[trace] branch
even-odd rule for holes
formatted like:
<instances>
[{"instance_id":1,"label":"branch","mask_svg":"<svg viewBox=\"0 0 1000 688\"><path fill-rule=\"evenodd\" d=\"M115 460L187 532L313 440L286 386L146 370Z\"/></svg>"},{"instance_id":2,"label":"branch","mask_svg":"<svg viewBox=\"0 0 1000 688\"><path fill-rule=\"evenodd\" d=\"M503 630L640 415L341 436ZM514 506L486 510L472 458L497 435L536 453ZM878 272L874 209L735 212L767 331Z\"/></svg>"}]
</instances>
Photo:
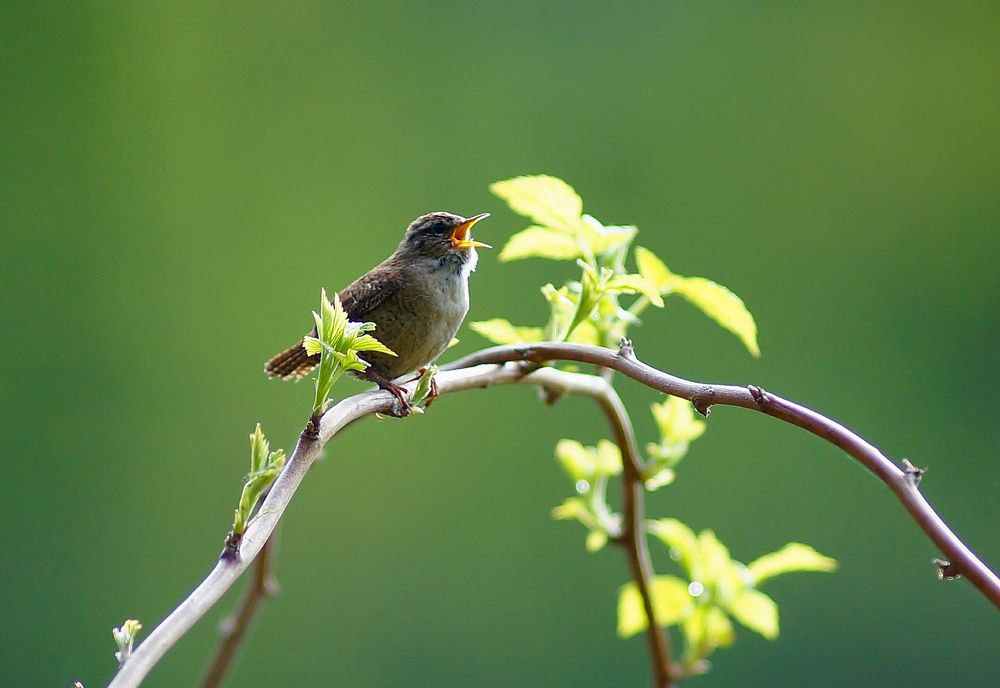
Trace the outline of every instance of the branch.
<instances>
[{"instance_id":1,"label":"branch","mask_svg":"<svg viewBox=\"0 0 1000 688\"><path fill-rule=\"evenodd\" d=\"M273 576L273 561L275 554L275 534L271 535L264 544L255 560L252 578L236 610L222 622L220 632L222 639L202 681L201 688L217 688L222 685L224 678L249 630L264 599L275 594L277 590L277 583Z\"/></svg>"},{"instance_id":2,"label":"branch","mask_svg":"<svg viewBox=\"0 0 1000 688\"><path fill-rule=\"evenodd\" d=\"M644 488L641 478L643 467L635 436L629 416L619 396L605 375L589 375L569 372L543 367L525 377L521 382L541 387L551 396L569 393L589 396L599 403L610 426L623 458L622 503L624 523L622 532L615 537L615 542L624 549L632 577L642 598L648 622L646 632L654 677L653 685L659 688L668 688L680 674L673 666L669 638L665 632L655 621L649 584L654 575L645 535L644 512Z\"/></svg>"},{"instance_id":3,"label":"branch","mask_svg":"<svg viewBox=\"0 0 1000 688\"><path fill-rule=\"evenodd\" d=\"M150 634L132 653L109 684L109 688L132 688L139 686L148 673L162 657L221 597L235 582L259 553L274 530L305 475L328 441L351 422L374 413L390 413L397 401L389 392L372 390L347 398L332 407L323 415L318 433L313 432L311 424L302 432L296 447L244 535L240 547L240 556L232 560L220 560L204 580ZM505 366L480 366L472 369L439 374L437 378L440 393L514 382L524 376L518 365Z\"/></svg>"},{"instance_id":4,"label":"branch","mask_svg":"<svg viewBox=\"0 0 1000 688\"><path fill-rule=\"evenodd\" d=\"M706 416L711 406L719 403L756 410L803 428L843 449L887 484L925 532L950 560L945 574L966 576L993 604L1000 608L1000 579L973 554L947 526L916 489L917 472L900 470L873 446L839 424L815 412L754 387L747 388L693 382L664 373L637 360L627 340L618 352L598 347L565 343L543 343L488 348L449 365L436 376L440 393L522 382L532 368L510 362L527 361L538 364L561 359L589 363L615 370L654 389L688 399ZM135 688L165 653L214 605L259 554L323 446L348 424L374 413L390 413L396 399L386 391L368 391L343 400L323 414L318 434L308 424L288 461L244 535L238 559L219 561L200 585L133 651L110 683L108 688ZM559 371L539 369L532 383L551 388ZM621 446L624 454L630 450L627 435ZM645 550L637 547L636 558Z\"/></svg>"},{"instance_id":5,"label":"branch","mask_svg":"<svg viewBox=\"0 0 1000 688\"><path fill-rule=\"evenodd\" d=\"M516 360L539 364L560 359L588 363L613 369L653 389L690 400L699 412L707 416L712 405L729 405L755 410L800 427L837 446L858 461L889 487L917 524L948 559L938 570L947 577L964 576L995 606L1000 610L1000 578L975 555L948 526L918 490L919 472L910 469L902 470L870 443L834 420L755 386L743 387L695 382L667 374L639 361L635 356L630 342L624 339L619 351L578 344L549 342L495 347L476 352L445 367L451 369L488 363L500 363Z\"/></svg>"}]
</instances>

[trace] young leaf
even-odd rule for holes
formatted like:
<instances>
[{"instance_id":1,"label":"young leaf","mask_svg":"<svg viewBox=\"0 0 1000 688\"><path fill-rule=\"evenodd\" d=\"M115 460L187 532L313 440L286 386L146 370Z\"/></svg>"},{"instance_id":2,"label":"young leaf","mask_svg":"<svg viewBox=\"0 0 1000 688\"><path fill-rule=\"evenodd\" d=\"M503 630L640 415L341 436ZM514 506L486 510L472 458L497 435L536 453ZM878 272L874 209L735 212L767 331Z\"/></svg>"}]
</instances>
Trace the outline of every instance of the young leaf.
<instances>
[{"instance_id":1,"label":"young leaf","mask_svg":"<svg viewBox=\"0 0 1000 688\"><path fill-rule=\"evenodd\" d=\"M582 235L593 254L609 254L631 241L639 230L634 226L606 226L589 214L583 214L582 219Z\"/></svg>"},{"instance_id":2,"label":"young leaf","mask_svg":"<svg viewBox=\"0 0 1000 688\"><path fill-rule=\"evenodd\" d=\"M723 610L715 606L707 607L704 619L704 636L706 645L713 649L720 647L729 647L735 642L735 633L731 622Z\"/></svg>"},{"instance_id":3,"label":"young leaf","mask_svg":"<svg viewBox=\"0 0 1000 688\"><path fill-rule=\"evenodd\" d=\"M507 319L498 318L470 323L470 328L488 340L500 345L543 341L542 328L513 326Z\"/></svg>"},{"instance_id":4,"label":"young leaf","mask_svg":"<svg viewBox=\"0 0 1000 688\"><path fill-rule=\"evenodd\" d=\"M732 561L728 548L719 541L713 530L705 529L698 534L699 558L702 570L699 572L692 567L690 574L693 580L716 580L732 568Z\"/></svg>"},{"instance_id":5,"label":"young leaf","mask_svg":"<svg viewBox=\"0 0 1000 688\"><path fill-rule=\"evenodd\" d=\"M650 533L658 538L670 549L672 557L677 560L690 573L691 563L699 554L697 537L690 527L676 519L666 518L647 522L647 528Z\"/></svg>"},{"instance_id":6,"label":"young leaf","mask_svg":"<svg viewBox=\"0 0 1000 688\"><path fill-rule=\"evenodd\" d=\"M561 439L557 444L555 451L557 458L567 473L574 482L585 481L592 481L597 472L597 457L595 449L584 447L579 441L568 439Z\"/></svg>"},{"instance_id":7,"label":"young leaf","mask_svg":"<svg viewBox=\"0 0 1000 688\"><path fill-rule=\"evenodd\" d=\"M307 336L303 340L302 346L310 356L322 353L322 344L319 339Z\"/></svg>"},{"instance_id":8,"label":"young leaf","mask_svg":"<svg viewBox=\"0 0 1000 688\"><path fill-rule=\"evenodd\" d=\"M753 588L747 588L740 593L726 605L731 614L743 625L770 640L776 638L779 632L778 611L776 603L767 595Z\"/></svg>"},{"instance_id":9,"label":"young leaf","mask_svg":"<svg viewBox=\"0 0 1000 688\"><path fill-rule=\"evenodd\" d=\"M538 257L556 260L572 260L583 255L579 244L573 236L565 232L550 228L538 226L532 226L511 236L501 252L499 258L501 262L505 262L530 257Z\"/></svg>"},{"instance_id":10,"label":"young leaf","mask_svg":"<svg viewBox=\"0 0 1000 688\"><path fill-rule=\"evenodd\" d=\"M575 235L578 231L581 223L582 201L573 188L560 179L546 175L522 176L492 184L490 188L491 192L505 200L514 211L531 219L540 225L563 230Z\"/></svg>"},{"instance_id":11,"label":"young leaf","mask_svg":"<svg viewBox=\"0 0 1000 688\"><path fill-rule=\"evenodd\" d=\"M620 449L616 444L606 439L599 440L596 448L597 464L597 475L604 476L617 475L622 472L622 458Z\"/></svg>"},{"instance_id":12,"label":"young leaf","mask_svg":"<svg viewBox=\"0 0 1000 688\"><path fill-rule=\"evenodd\" d=\"M650 582L650 594L655 618L658 625L664 627L676 624L694 611L694 604L686 582L673 576L661 575L653 578ZM627 638L645 630L648 625L648 620L640 593L634 581L621 586L618 603L618 635L622 638Z\"/></svg>"},{"instance_id":13,"label":"young leaf","mask_svg":"<svg viewBox=\"0 0 1000 688\"><path fill-rule=\"evenodd\" d=\"M571 520L576 519L585 523L592 519L585 502L581 499L577 497L569 497L560 505L553 508L552 513L553 518L560 520Z\"/></svg>"},{"instance_id":14,"label":"young leaf","mask_svg":"<svg viewBox=\"0 0 1000 688\"><path fill-rule=\"evenodd\" d=\"M699 277L686 278L672 273L654 253L640 246L635 249L635 256L639 274L656 284L661 294L678 293L725 328L737 335L754 356L760 355L757 339L757 328L752 316L741 299L725 287L707 279Z\"/></svg>"},{"instance_id":15,"label":"young leaf","mask_svg":"<svg viewBox=\"0 0 1000 688\"><path fill-rule=\"evenodd\" d=\"M643 247L637 246L634 253L639 274L655 284L661 293L670 293L675 283L683 278L672 273L660 259L651 251Z\"/></svg>"},{"instance_id":16,"label":"young leaf","mask_svg":"<svg viewBox=\"0 0 1000 688\"><path fill-rule=\"evenodd\" d=\"M672 443L683 441L692 441L700 437L705 431L707 424L695 416L693 404L688 400L673 396L669 396L662 404L652 404L652 413L657 422L662 438Z\"/></svg>"},{"instance_id":17,"label":"young leaf","mask_svg":"<svg viewBox=\"0 0 1000 688\"><path fill-rule=\"evenodd\" d=\"M705 278L697 277L689 277L677 282L672 291L681 295L721 325L738 336L753 356L758 357L760 352L757 340L757 328L752 316L741 299L725 287Z\"/></svg>"},{"instance_id":18,"label":"young leaf","mask_svg":"<svg viewBox=\"0 0 1000 688\"><path fill-rule=\"evenodd\" d=\"M139 632L142 628L142 624L137 619L127 619L120 627L112 629L113 637L119 649L115 654L115 657L121 665L129 656L132 652L134 642Z\"/></svg>"},{"instance_id":19,"label":"young leaf","mask_svg":"<svg viewBox=\"0 0 1000 688\"><path fill-rule=\"evenodd\" d=\"M750 563L747 567L756 586L768 579L785 573L797 571L821 571L828 572L836 569L837 563L835 559L822 555L810 546L799 543L789 543L779 550L762 556Z\"/></svg>"},{"instance_id":20,"label":"young leaf","mask_svg":"<svg viewBox=\"0 0 1000 688\"><path fill-rule=\"evenodd\" d=\"M600 530L592 530L588 535L585 542L586 551L593 553L598 551L606 545L608 540L608 535L606 531L598 529Z\"/></svg>"},{"instance_id":21,"label":"young leaf","mask_svg":"<svg viewBox=\"0 0 1000 688\"><path fill-rule=\"evenodd\" d=\"M349 342L350 349L357 352L364 351L371 351L386 354L392 356L396 356L397 354L384 345L371 335L364 334L355 338Z\"/></svg>"},{"instance_id":22,"label":"young leaf","mask_svg":"<svg viewBox=\"0 0 1000 688\"><path fill-rule=\"evenodd\" d=\"M654 403L651 407L652 413L657 422L661 439L659 444L649 444L646 449L656 461L656 465L674 466L687 453L690 443L702 435L707 427L706 423L695 417L693 405L689 401L671 396L661 404ZM647 488L653 489L647 480Z\"/></svg>"},{"instance_id":23,"label":"young leaf","mask_svg":"<svg viewBox=\"0 0 1000 688\"><path fill-rule=\"evenodd\" d=\"M658 307L663 307L664 304L656 284L654 282L643 276L635 274L627 274L613 277L606 283L606 290L610 292L640 293L648 298L652 303Z\"/></svg>"}]
</instances>

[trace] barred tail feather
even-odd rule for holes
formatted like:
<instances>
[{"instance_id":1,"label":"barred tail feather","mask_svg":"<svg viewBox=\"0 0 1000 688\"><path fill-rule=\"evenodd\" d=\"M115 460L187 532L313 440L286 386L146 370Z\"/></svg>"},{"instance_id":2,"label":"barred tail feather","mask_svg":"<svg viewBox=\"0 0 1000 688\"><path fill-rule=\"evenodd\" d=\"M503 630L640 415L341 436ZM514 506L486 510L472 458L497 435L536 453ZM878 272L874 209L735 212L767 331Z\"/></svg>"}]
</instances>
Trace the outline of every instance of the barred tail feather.
<instances>
[{"instance_id":1,"label":"barred tail feather","mask_svg":"<svg viewBox=\"0 0 1000 688\"><path fill-rule=\"evenodd\" d=\"M301 342L278 354L265 363L264 371L270 377L279 377L285 380L302 378L320 363L320 355L309 356Z\"/></svg>"}]
</instances>

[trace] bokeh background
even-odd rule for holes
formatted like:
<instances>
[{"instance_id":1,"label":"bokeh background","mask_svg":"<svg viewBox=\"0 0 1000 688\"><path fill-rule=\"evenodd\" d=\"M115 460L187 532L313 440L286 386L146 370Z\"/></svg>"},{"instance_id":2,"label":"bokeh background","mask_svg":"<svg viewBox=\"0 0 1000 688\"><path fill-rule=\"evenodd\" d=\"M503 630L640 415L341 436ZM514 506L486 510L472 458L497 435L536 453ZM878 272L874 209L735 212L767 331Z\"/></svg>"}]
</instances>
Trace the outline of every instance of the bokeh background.
<instances>
[{"instance_id":1,"label":"bokeh background","mask_svg":"<svg viewBox=\"0 0 1000 688\"><path fill-rule=\"evenodd\" d=\"M640 357L673 373L704 380L760 384L843 420L890 454L930 468L922 487L941 513L987 561L1000 566L1000 428L1000 7L994 2L658 2L350 3L308 2L0 3L0 436L3 458L0 510L0 675L9 686L102 686L115 671L111 627L132 616L151 628L202 578L220 551L247 464L247 435L259 420L276 446L291 447L308 413L312 388L265 380L261 363L305 332L321 286L337 290L390 253L410 219L430 210L495 214L476 234L497 245L527 224L486 191L490 182L526 173L554 173L577 187L590 213L608 223L631 223L676 273L711 277L742 296L758 320L763 356L754 361L734 337L679 300L650 315L634 337ZM423 418L363 422L333 442L296 497L283 525L277 571L283 593L267 604L231 681L243 686L644 686L649 678L644 640L615 638L615 593L628 574L618 552L585 553L583 528L548 516L572 487L553 461L553 444L564 435L592 443L606 434L594 405L574 398L544 410L528 388L502 388L445 397ZM765 586L781 608L782 635L770 643L745 630L698 686L996 686L1000 616L968 583L935 581L935 550L882 485L833 448L791 427L737 409L717 409L672 486L651 500L650 512L714 530L743 562L794 539L840 560L838 573L790 576ZM504 265L485 251L473 281L472 320L499 316L538 325L546 312L537 286L569 277L573 266L534 260ZM217 623L237 599L232 593L152 672L148 686L193 685L213 645ZM621 383L643 442L653 438L649 390ZM449 358L485 345L467 328ZM340 394L364 389L348 380Z\"/></svg>"}]
</instances>

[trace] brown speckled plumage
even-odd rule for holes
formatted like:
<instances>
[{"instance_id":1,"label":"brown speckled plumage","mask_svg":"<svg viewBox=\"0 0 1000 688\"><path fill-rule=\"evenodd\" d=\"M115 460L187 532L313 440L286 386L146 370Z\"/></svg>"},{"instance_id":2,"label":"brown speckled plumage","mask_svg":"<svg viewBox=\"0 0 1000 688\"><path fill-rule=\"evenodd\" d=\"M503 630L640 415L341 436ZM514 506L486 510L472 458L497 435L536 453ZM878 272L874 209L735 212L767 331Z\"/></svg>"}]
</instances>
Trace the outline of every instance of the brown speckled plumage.
<instances>
[{"instance_id":1,"label":"brown speckled plumage","mask_svg":"<svg viewBox=\"0 0 1000 688\"><path fill-rule=\"evenodd\" d=\"M484 215L469 219L449 213L437 212L422 216L411 223L396 251L387 259L341 291L339 297L350 320L375 322L374 336L396 353L395 357L373 352L359 354L371 365L361 376L388 388L387 382L432 363L445 349L457 331L468 310L468 276L475 268L477 260L475 245L484 246L467 238L468 229ZM296 379L308 374L319 362L319 356L308 356L300 343L276 355L265 364L265 372L272 377Z\"/></svg>"}]
</instances>

